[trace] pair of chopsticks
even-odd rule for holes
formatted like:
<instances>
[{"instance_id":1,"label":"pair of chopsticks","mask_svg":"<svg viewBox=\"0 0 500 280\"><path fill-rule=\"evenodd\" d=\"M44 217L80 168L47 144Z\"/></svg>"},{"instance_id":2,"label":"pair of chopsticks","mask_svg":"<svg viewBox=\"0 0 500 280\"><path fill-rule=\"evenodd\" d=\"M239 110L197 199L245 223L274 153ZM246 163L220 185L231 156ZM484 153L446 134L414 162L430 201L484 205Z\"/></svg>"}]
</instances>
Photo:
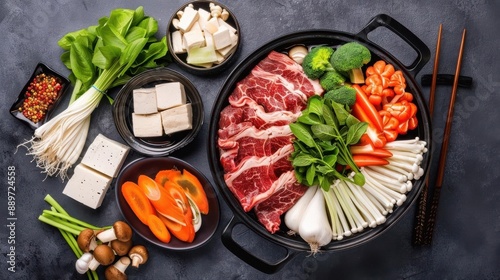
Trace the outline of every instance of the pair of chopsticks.
<instances>
[{"instance_id":1,"label":"pair of chopsticks","mask_svg":"<svg viewBox=\"0 0 500 280\"><path fill-rule=\"evenodd\" d=\"M449 140L450 136L455 102L459 81L463 53L465 42L466 29L464 29L462 35L453 84L451 96L447 114L444 136L441 148L436 179L433 190L430 197L431 201L429 206L427 201L429 194L429 177L427 177L424 187L421 193L416 216L416 222L413 241L414 245L430 245L432 242L441 192L443 181ZM429 109L431 117L433 113L438 70L442 31L442 24L440 24L438 34L434 64L433 69L431 87L429 99Z\"/></svg>"}]
</instances>

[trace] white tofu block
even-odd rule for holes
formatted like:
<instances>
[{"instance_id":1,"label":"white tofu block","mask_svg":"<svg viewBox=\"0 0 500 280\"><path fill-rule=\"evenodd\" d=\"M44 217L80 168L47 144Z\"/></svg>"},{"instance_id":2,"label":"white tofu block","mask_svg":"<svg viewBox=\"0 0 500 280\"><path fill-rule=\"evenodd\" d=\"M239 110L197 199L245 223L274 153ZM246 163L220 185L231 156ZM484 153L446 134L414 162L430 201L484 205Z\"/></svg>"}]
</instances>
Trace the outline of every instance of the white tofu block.
<instances>
[{"instance_id":1,"label":"white tofu block","mask_svg":"<svg viewBox=\"0 0 500 280\"><path fill-rule=\"evenodd\" d=\"M190 50L188 50L188 55L186 59L186 63L198 65L203 64L215 62L217 59L216 52L214 48L210 46L206 46L208 47L195 48Z\"/></svg>"},{"instance_id":2,"label":"white tofu block","mask_svg":"<svg viewBox=\"0 0 500 280\"><path fill-rule=\"evenodd\" d=\"M200 8L199 7L198 12L199 16L198 21L199 24L202 29L204 29L206 24L210 18L211 17L210 12L204 9Z\"/></svg>"},{"instance_id":3,"label":"white tofu block","mask_svg":"<svg viewBox=\"0 0 500 280\"><path fill-rule=\"evenodd\" d=\"M112 180L112 178L95 171L93 169L89 168L82 164L78 164L74 169L74 174L67 183L63 191L64 194L81 203L91 208L96 209L101 206L103 200Z\"/></svg>"},{"instance_id":4,"label":"white tofu block","mask_svg":"<svg viewBox=\"0 0 500 280\"><path fill-rule=\"evenodd\" d=\"M215 49L213 38L213 35L207 31L203 31L203 33L205 40L205 46L214 48Z\"/></svg>"},{"instance_id":5,"label":"white tofu block","mask_svg":"<svg viewBox=\"0 0 500 280\"><path fill-rule=\"evenodd\" d=\"M172 25L173 25L175 29L179 29L179 25L178 27L180 21L179 20L178 18L174 18L172 21Z\"/></svg>"},{"instance_id":6,"label":"white tofu block","mask_svg":"<svg viewBox=\"0 0 500 280\"><path fill-rule=\"evenodd\" d=\"M81 163L97 171L110 177L116 177L128 154L130 148L125 145L99 134L89 146L82 159Z\"/></svg>"},{"instance_id":7,"label":"white tofu block","mask_svg":"<svg viewBox=\"0 0 500 280\"><path fill-rule=\"evenodd\" d=\"M188 51L195 48L203 47L205 44L205 39L201 30L202 29L197 29L184 33L184 38L186 46L187 51Z\"/></svg>"},{"instance_id":8,"label":"white tofu block","mask_svg":"<svg viewBox=\"0 0 500 280\"><path fill-rule=\"evenodd\" d=\"M223 20L219 17L218 19L217 17L217 19L219 26L224 26L230 30L230 32L236 34L237 32L237 30L231 25L225 21Z\"/></svg>"},{"instance_id":9,"label":"white tofu block","mask_svg":"<svg viewBox=\"0 0 500 280\"><path fill-rule=\"evenodd\" d=\"M202 31L202 29L198 21L196 21L192 26L190 30L188 31L198 30Z\"/></svg>"},{"instance_id":10,"label":"white tofu block","mask_svg":"<svg viewBox=\"0 0 500 280\"><path fill-rule=\"evenodd\" d=\"M190 30L194 23L198 21L199 16L198 11L190 7L186 7L184 10L182 17L181 17L178 25L179 29L183 32L186 32Z\"/></svg>"},{"instance_id":11,"label":"white tofu block","mask_svg":"<svg viewBox=\"0 0 500 280\"><path fill-rule=\"evenodd\" d=\"M163 110L178 106L186 103L186 96L184 87L182 83L178 82L170 82L168 83L164 83L156 85L157 99L157 107L159 111Z\"/></svg>"},{"instance_id":12,"label":"white tofu block","mask_svg":"<svg viewBox=\"0 0 500 280\"><path fill-rule=\"evenodd\" d=\"M183 43L183 37L180 31L176 31L171 34L173 51L178 54L187 52L186 51L186 50Z\"/></svg>"},{"instance_id":13,"label":"white tofu block","mask_svg":"<svg viewBox=\"0 0 500 280\"><path fill-rule=\"evenodd\" d=\"M231 41L232 41L231 45L224 48L218 50L218 52L226 58L228 56L234 51L238 41L238 35L231 33L230 38L231 36Z\"/></svg>"},{"instance_id":14,"label":"white tofu block","mask_svg":"<svg viewBox=\"0 0 500 280\"><path fill-rule=\"evenodd\" d=\"M219 27L219 23L217 19L218 18L211 18L210 21L209 19L205 25L204 31L205 30L212 34L216 32L218 32L217 31Z\"/></svg>"},{"instance_id":15,"label":"white tofu block","mask_svg":"<svg viewBox=\"0 0 500 280\"><path fill-rule=\"evenodd\" d=\"M134 113L139 114L149 114L157 112L156 105L156 93L154 88L142 88L133 90L133 95Z\"/></svg>"},{"instance_id":16,"label":"white tofu block","mask_svg":"<svg viewBox=\"0 0 500 280\"><path fill-rule=\"evenodd\" d=\"M222 63L225 59L225 58L222 54L221 55L219 51L216 52L217 59L218 60L214 62L214 64L218 64Z\"/></svg>"},{"instance_id":17,"label":"white tofu block","mask_svg":"<svg viewBox=\"0 0 500 280\"><path fill-rule=\"evenodd\" d=\"M135 137L158 137L163 135L161 118L160 113L146 114L148 115L137 114L133 113L132 116L132 120L133 132Z\"/></svg>"},{"instance_id":18,"label":"white tofu block","mask_svg":"<svg viewBox=\"0 0 500 280\"><path fill-rule=\"evenodd\" d=\"M181 131L192 129L192 107L190 103L183 105L166 110L161 112L163 127L165 134L170 134Z\"/></svg>"},{"instance_id":19,"label":"white tofu block","mask_svg":"<svg viewBox=\"0 0 500 280\"><path fill-rule=\"evenodd\" d=\"M205 68L211 68L215 63L214 61L213 63L211 62L209 63L204 63L196 64L192 63L191 65L197 66Z\"/></svg>"},{"instance_id":20,"label":"white tofu block","mask_svg":"<svg viewBox=\"0 0 500 280\"><path fill-rule=\"evenodd\" d=\"M224 26L220 26L217 32L213 33L213 38L215 49L219 50L231 45L232 44L232 40L230 35L231 33L228 28Z\"/></svg>"}]
</instances>

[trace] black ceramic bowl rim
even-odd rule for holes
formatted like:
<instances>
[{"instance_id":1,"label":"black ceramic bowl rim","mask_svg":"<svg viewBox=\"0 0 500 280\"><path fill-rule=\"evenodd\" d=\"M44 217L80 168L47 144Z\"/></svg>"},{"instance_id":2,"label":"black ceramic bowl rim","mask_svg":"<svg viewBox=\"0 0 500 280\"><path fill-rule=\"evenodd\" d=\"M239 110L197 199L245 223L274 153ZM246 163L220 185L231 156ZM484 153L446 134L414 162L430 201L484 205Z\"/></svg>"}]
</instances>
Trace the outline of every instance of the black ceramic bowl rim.
<instances>
[{"instance_id":1,"label":"black ceramic bowl rim","mask_svg":"<svg viewBox=\"0 0 500 280\"><path fill-rule=\"evenodd\" d=\"M120 135L129 146L134 150L144 155L153 156L165 156L182 148L192 142L201 128L204 121L204 109L202 100L198 91L188 78L181 74L173 70L163 67L147 70L135 76L127 82L119 92L115 98L113 106L113 118L117 129ZM193 127L191 130L182 131L169 135L165 135L161 137L147 138L138 138L133 135L131 120L131 115L133 106L132 101L132 90L144 86L150 86L164 82L179 82L184 85L187 101L192 104L193 119L192 117Z\"/></svg>"},{"instance_id":2,"label":"black ceramic bowl rim","mask_svg":"<svg viewBox=\"0 0 500 280\"><path fill-rule=\"evenodd\" d=\"M67 90L71 82L68 79L45 64L40 61L35 68L32 74L29 79L20 92L16 100L12 105L10 109L10 114L33 129L36 129L45 123L50 117ZM60 80L61 88L59 93L54 103L48 107L46 114L42 120L36 123L35 123L27 118L19 111L19 107L23 104L25 97L25 93L30 83L37 75L43 73L48 74L57 78Z\"/></svg>"},{"instance_id":3,"label":"black ceramic bowl rim","mask_svg":"<svg viewBox=\"0 0 500 280\"><path fill-rule=\"evenodd\" d=\"M419 122L419 126L416 130L408 132L407 137L421 136L420 139L426 141L430 150L431 125L427 105L420 89L414 77L406 67L387 51L367 40L354 34L339 31L327 30L305 30L284 35L267 43L247 56L238 64L225 81L213 106L209 128L208 154L210 166L215 185L235 215L236 222L242 222L263 238L290 249L301 251L310 251L309 245L299 237L287 235L285 231L286 227L282 224L280 230L272 235L258 221L253 212L244 212L239 202L226 185L223 176L223 170L219 160L219 151L217 147L218 125L221 111L228 103L227 99L238 82L250 73L252 68L271 51L285 52L290 48L296 45L336 45L351 41L357 41L366 45L371 51L373 56L387 61L403 71L407 82L407 89L414 94L414 101L419 109L417 115ZM413 189L407 193L407 199L402 206L396 207L393 213L387 215L385 223L374 228L370 228L343 239L334 241L323 247L323 251L335 251L355 247L367 242L380 235L396 223L410 208L417 199L423 187L424 181L428 173L431 155L427 151L421 164L425 173L420 179L414 182Z\"/></svg>"},{"instance_id":4,"label":"black ceramic bowl rim","mask_svg":"<svg viewBox=\"0 0 500 280\"><path fill-rule=\"evenodd\" d=\"M218 227L220 219L220 206L216 191L205 175L192 165L178 158L172 157L155 157L151 158L139 158L126 165L119 173L115 181L115 195L120 212L128 224L131 226L135 233L151 243L163 248L178 251L186 251L195 249L200 247L207 243L214 235ZM129 181L136 183L139 175L144 174L153 178L160 169L168 169L176 167L180 170L187 169L199 179L206 193L209 203L209 212L206 216L202 214L202 224L192 243L183 242L172 236L170 243L165 243L157 239L153 234L150 229L137 218L127 203L121 192L121 188L124 182Z\"/></svg>"},{"instance_id":5,"label":"black ceramic bowl rim","mask_svg":"<svg viewBox=\"0 0 500 280\"><path fill-rule=\"evenodd\" d=\"M210 3L221 6L221 8L226 9L230 15L227 21L237 30L238 39L236 49L221 63L208 68L200 67L188 64L188 63L172 51L169 52L169 53L176 63L182 68L193 74L200 75L217 74L228 68L234 61L237 57L240 48L241 42L241 31L240 26L233 12L225 6L225 5L215 1L203 0L197 0L193 1L189 1L177 9L175 11L169 20L166 34L167 38L167 42L169 50L173 50L171 35L176 29L173 27L172 22L174 18L177 18L177 12L182 10L190 4L192 4L195 9L201 7L208 8Z\"/></svg>"}]
</instances>

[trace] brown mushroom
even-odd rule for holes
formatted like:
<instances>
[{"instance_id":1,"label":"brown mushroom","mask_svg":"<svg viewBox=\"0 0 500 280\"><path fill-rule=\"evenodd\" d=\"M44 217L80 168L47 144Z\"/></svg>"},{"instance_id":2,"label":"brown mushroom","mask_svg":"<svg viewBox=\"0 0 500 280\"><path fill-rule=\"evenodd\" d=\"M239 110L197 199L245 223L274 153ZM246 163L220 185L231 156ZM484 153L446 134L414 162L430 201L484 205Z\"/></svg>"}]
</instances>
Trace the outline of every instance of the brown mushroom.
<instances>
[{"instance_id":1,"label":"brown mushroom","mask_svg":"<svg viewBox=\"0 0 500 280\"><path fill-rule=\"evenodd\" d=\"M128 254L129 250L131 249L133 244L132 239L129 240L124 242L117 239L110 242L111 249L112 248L116 255L120 256L124 256Z\"/></svg>"},{"instance_id":2,"label":"brown mushroom","mask_svg":"<svg viewBox=\"0 0 500 280\"><path fill-rule=\"evenodd\" d=\"M84 252L89 252L93 250L97 245L96 239L95 238L95 234L94 230L90 229L86 229L82 230L78 236L77 241L79 248Z\"/></svg>"},{"instance_id":3,"label":"brown mushroom","mask_svg":"<svg viewBox=\"0 0 500 280\"><path fill-rule=\"evenodd\" d=\"M132 237L132 230L130 226L126 223L122 221L116 221L113 225L113 227L109 229L103 231L98 234L97 233L97 238L102 242L104 243L117 239L121 241L125 242L131 239Z\"/></svg>"},{"instance_id":4,"label":"brown mushroom","mask_svg":"<svg viewBox=\"0 0 500 280\"><path fill-rule=\"evenodd\" d=\"M93 254L94 258L91 261L89 265L89 269L94 270L96 270L99 265L103 265L105 266L109 265L114 262L115 256L111 247L105 244L100 244L94 249Z\"/></svg>"},{"instance_id":5,"label":"brown mushroom","mask_svg":"<svg viewBox=\"0 0 500 280\"><path fill-rule=\"evenodd\" d=\"M113 265L107 267L105 271L105 279L110 280L124 280L128 279L127 274L126 276L125 271L130 264L131 262L129 258L125 256L121 258Z\"/></svg>"},{"instance_id":6,"label":"brown mushroom","mask_svg":"<svg viewBox=\"0 0 500 280\"><path fill-rule=\"evenodd\" d=\"M141 245L137 245L133 247L130 250L128 255L132 261L132 266L136 268L138 268L140 264L143 264L147 262L148 258L148 252L145 246Z\"/></svg>"}]
</instances>

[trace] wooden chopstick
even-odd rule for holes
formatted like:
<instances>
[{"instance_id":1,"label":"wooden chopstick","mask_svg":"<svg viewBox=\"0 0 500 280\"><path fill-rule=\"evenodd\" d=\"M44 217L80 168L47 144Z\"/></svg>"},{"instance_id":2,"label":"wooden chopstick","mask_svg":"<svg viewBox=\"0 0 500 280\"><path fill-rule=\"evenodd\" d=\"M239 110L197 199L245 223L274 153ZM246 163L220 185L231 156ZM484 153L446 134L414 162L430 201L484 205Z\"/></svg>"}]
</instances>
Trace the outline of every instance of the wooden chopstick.
<instances>
[{"instance_id":1,"label":"wooden chopstick","mask_svg":"<svg viewBox=\"0 0 500 280\"><path fill-rule=\"evenodd\" d=\"M456 68L454 82L448 110L443 141L441 148L437 177L432 196L429 215L427 218L427 224L424 241L424 244L429 245L432 243L433 234L436 221L437 213L442 185L444 177L445 166L449 140L451 132L452 121L453 117L455 100L458 87L458 82L460 74L462 60L466 34L466 29L463 29L462 38L459 51Z\"/></svg>"},{"instance_id":2,"label":"wooden chopstick","mask_svg":"<svg viewBox=\"0 0 500 280\"><path fill-rule=\"evenodd\" d=\"M442 29L442 24L440 24L439 27L438 32L438 36L437 40L435 57L434 62L432 77L430 92L429 101L429 112L432 119L435 100L435 94L437 82L438 68L439 64L440 50L441 45Z\"/></svg>"},{"instance_id":3,"label":"wooden chopstick","mask_svg":"<svg viewBox=\"0 0 500 280\"><path fill-rule=\"evenodd\" d=\"M413 243L415 245L422 245L424 240L423 240L426 224L427 201L429 180L429 175L425 182L424 187L420 195L419 199L418 208L416 213ZM439 62L441 42L442 32L442 24L439 25L436 47L435 54L432 77L429 99L429 110L430 116L432 119L435 100L435 94L437 82L437 78Z\"/></svg>"}]
</instances>

